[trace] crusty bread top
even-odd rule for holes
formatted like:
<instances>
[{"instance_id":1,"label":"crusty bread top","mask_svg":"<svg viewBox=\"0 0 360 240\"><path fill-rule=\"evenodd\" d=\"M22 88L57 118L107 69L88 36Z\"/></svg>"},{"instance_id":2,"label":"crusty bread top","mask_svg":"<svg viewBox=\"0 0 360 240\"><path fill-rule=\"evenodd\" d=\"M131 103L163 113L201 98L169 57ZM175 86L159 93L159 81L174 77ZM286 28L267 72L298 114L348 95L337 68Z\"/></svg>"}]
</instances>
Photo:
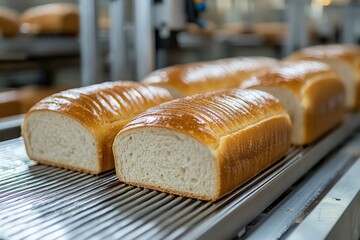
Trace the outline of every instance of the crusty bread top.
<instances>
[{"instance_id":1,"label":"crusty bread top","mask_svg":"<svg viewBox=\"0 0 360 240\"><path fill-rule=\"evenodd\" d=\"M334 44L330 45L322 45L305 48L294 53L285 59L289 60L312 59L316 60L325 59L340 59L346 61L351 64L360 72L360 47L353 45L347 45ZM360 75L359 80L360 82Z\"/></svg>"},{"instance_id":2,"label":"crusty bread top","mask_svg":"<svg viewBox=\"0 0 360 240\"><path fill-rule=\"evenodd\" d=\"M119 135L125 132L144 127L155 127L172 129L188 135L215 149L219 144L221 137L225 136L250 126L270 117L282 115L288 117L287 113L284 108L275 97L263 91L253 90L228 89L204 94L200 94L172 101L147 110L135 118L124 127L119 133Z\"/></svg>"},{"instance_id":3,"label":"crusty bread top","mask_svg":"<svg viewBox=\"0 0 360 240\"><path fill-rule=\"evenodd\" d=\"M237 87L241 81L248 78L253 73L261 70L266 67L274 66L278 62L274 59L265 57L246 57L242 58L230 58L213 61L188 64L176 65L155 71L148 75L143 81L148 84L173 88L181 91L184 96L189 96L198 93L203 93L220 89Z\"/></svg>"},{"instance_id":4,"label":"crusty bread top","mask_svg":"<svg viewBox=\"0 0 360 240\"><path fill-rule=\"evenodd\" d=\"M305 92L304 90L309 86L309 80L325 80L329 82L334 82L339 85L339 93L344 96L344 87L339 79L337 74L332 70L330 69L328 65L320 62L314 61L288 61L290 62L285 62L278 66L268 70L257 76L254 76L249 79L242 82L240 86L242 88L249 88L259 86L279 86L286 87L290 89L300 98Z\"/></svg>"},{"instance_id":5,"label":"crusty bread top","mask_svg":"<svg viewBox=\"0 0 360 240\"><path fill-rule=\"evenodd\" d=\"M44 15L60 15L75 14L79 14L78 7L76 4L66 3L49 3L51 4L47 4L34 7L30 8L23 13L21 17L21 21L25 22L32 18L38 17Z\"/></svg>"},{"instance_id":6,"label":"crusty bread top","mask_svg":"<svg viewBox=\"0 0 360 240\"><path fill-rule=\"evenodd\" d=\"M172 100L170 93L165 89L129 82L107 82L99 84L81 88L67 90L50 96L37 103L27 114L36 111L51 111L60 112L76 119L86 126L94 128L107 123L111 123L115 121L129 120L136 115L150 107L157 105L166 101Z\"/></svg>"}]
</instances>

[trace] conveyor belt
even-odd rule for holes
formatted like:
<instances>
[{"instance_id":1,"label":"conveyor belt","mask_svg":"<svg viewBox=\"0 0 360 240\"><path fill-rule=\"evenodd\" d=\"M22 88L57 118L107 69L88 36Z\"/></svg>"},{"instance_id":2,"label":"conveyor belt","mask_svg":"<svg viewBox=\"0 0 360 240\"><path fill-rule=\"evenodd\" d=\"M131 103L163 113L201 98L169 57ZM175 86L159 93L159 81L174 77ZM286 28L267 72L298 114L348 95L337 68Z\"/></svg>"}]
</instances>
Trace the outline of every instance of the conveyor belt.
<instances>
[{"instance_id":1,"label":"conveyor belt","mask_svg":"<svg viewBox=\"0 0 360 240\"><path fill-rule=\"evenodd\" d=\"M251 221L306 172L331 151L349 137L360 124L360 114L348 116L341 126L315 145L304 148L292 148L287 156L271 167L228 196L215 203L204 202L140 188L132 187L118 181L113 171L97 176L90 175L37 164L27 158L22 139L16 139L0 143L0 238L9 239L57 239L61 238L74 239L139 239L186 238L221 239L234 237L242 227Z\"/></svg>"}]
</instances>

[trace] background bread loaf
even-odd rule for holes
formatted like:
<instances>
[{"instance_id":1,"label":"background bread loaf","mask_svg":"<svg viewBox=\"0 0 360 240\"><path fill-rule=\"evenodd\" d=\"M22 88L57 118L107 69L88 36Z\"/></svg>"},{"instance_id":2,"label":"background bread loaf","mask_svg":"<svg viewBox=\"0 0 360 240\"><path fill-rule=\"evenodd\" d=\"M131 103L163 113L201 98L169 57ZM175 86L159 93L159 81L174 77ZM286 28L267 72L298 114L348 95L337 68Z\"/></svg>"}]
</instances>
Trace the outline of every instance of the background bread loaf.
<instances>
[{"instance_id":1,"label":"background bread loaf","mask_svg":"<svg viewBox=\"0 0 360 240\"><path fill-rule=\"evenodd\" d=\"M1 6L0 7L0 35L6 37L10 37L15 35L18 33L19 25L19 16L17 12L11 9Z\"/></svg>"},{"instance_id":2,"label":"background bread loaf","mask_svg":"<svg viewBox=\"0 0 360 240\"><path fill-rule=\"evenodd\" d=\"M319 45L321 46L316 46L305 48L289 56L286 60L299 60L303 59L320 61L329 65L332 70L336 71L344 85L346 93L346 106L351 109L360 109L360 47L351 45Z\"/></svg>"},{"instance_id":3,"label":"background bread loaf","mask_svg":"<svg viewBox=\"0 0 360 240\"><path fill-rule=\"evenodd\" d=\"M0 110L1 108L0 114L0 118L6 117L19 114L21 113L21 103L20 99L19 94L17 91L11 90L13 91L0 92Z\"/></svg>"},{"instance_id":4,"label":"background bread loaf","mask_svg":"<svg viewBox=\"0 0 360 240\"><path fill-rule=\"evenodd\" d=\"M27 10L23 13L20 19L22 26L22 30L26 31L33 34L42 33L49 33L72 34L77 34L79 30L79 13L77 5L68 3L52 3L34 7Z\"/></svg>"},{"instance_id":5,"label":"background bread loaf","mask_svg":"<svg viewBox=\"0 0 360 240\"><path fill-rule=\"evenodd\" d=\"M177 65L158 70L148 75L143 81L144 83L156 86L167 88L175 98L178 98L193 95L199 93L204 93L217 90L237 87L244 80L248 78L255 73L257 73L269 67L275 66L278 63L276 59L264 57L245 57L243 58L234 58L222 59L214 61L193 63L189 64Z\"/></svg>"},{"instance_id":6,"label":"background bread loaf","mask_svg":"<svg viewBox=\"0 0 360 240\"><path fill-rule=\"evenodd\" d=\"M301 145L311 143L323 135L341 121L345 112L345 92L344 87L337 74L329 68L329 66L323 63L314 61L295 61L284 63L280 66L271 69L242 83L240 87L247 88L251 88L265 91L277 97L287 110L291 118L293 127L292 140L292 144Z\"/></svg>"}]
</instances>

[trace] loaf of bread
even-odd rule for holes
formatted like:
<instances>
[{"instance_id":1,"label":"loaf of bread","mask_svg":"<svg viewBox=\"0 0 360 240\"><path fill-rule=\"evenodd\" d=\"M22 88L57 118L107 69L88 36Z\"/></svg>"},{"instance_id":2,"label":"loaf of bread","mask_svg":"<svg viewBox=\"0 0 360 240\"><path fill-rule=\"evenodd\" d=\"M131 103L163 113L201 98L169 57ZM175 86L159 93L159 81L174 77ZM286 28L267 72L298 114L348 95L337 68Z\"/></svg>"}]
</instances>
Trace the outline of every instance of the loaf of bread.
<instances>
[{"instance_id":1,"label":"loaf of bread","mask_svg":"<svg viewBox=\"0 0 360 240\"><path fill-rule=\"evenodd\" d=\"M247 34L251 32L251 26L248 24L250 23L240 22L229 22L231 23L226 23L222 26L222 30L223 30L228 33L231 33L235 35Z\"/></svg>"},{"instance_id":2,"label":"loaf of bread","mask_svg":"<svg viewBox=\"0 0 360 240\"><path fill-rule=\"evenodd\" d=\"M281 43L286 36L287 34L287 24L283 22L263 22L261 23L255 23L251 25L251 32L254 34L259 36L267 42L269 43L276 44L281 44Z\"/></svg>"},{"instance_id":3,"label":"loaf of bread","mask_svg":"<svg viewBox=\"0 0 360 240\"><path fill-rule=\"evenodd\" d=\"M4 7L0 6L0 35L6 37L10 37L16 35L18 31L19 27L19 17L17 12L11 9Z\"/></svg>"},{"instance_id":4,"label":"loaf of bread","mask_svg":"<svg viewBox=\"0 0 360 240\"><path fill-rule=\"evenodd\" d=\"M69 35L77 34L79 30L79 13L77 5L68 3L52 3L50 4L42 5L34 7L29 9L24 12L20 19L22 31L26 33L37 34L54 34L52 33L61 34L71 34Z\"/></svg>"},{"instance_id":5,"label":"loaf of bread","mask_svg":"<svg viewBox=\"0 0 360 240\"><path fill-rule=\"evenodd\" d=\"M112 144L115 136L123 126L138 114L151 107L172 99L168 91L160 88L127 82L111 82L60 92L42 100L33 107L25 116L22 128L22 132L27 152L30 158L40 163L93 174L97 174L114 168L114 164L112 152Z\"/></svg>"},{"instance_id":6,"label":"loaf of bread","mask_svg":"<svg viewBox=\"0 0 360 240\"><path fill-rule=\"evenodd\" d=\"M230 192L260 172L286 154L290 145L291 135L291 125L289 116L277 99L269 94L261 91L253 90L227 89L175 100L150 109L141 114L123 128L115 138L113 148L117 175L121 181L133 185L200 199L213 201Z\"/></svg>"},{"instance_id":7,"label":"loaf of bread","mask_svg":"<svg viewBox=\"0 0 360 240\"><path fill-rule=\"evenodd\" d=\"M148 84L163 87L168 89L175 99L199 93L203 93L223 89L236 87L244 80L248 78L252 75L268 67L276 66L277 60L265 57L247 57L245 58L231 58L218 60L214 61L194 63L190 64L177 65L158 70L147 76L143 81Z\"/></svg>"},{"instance_id":8,"label":"loaf of bread","mask_svg":"<svg viewBox=\"0 0 360 240\"><path fill-rule=\"evenodd\" d=\"M8 91L0 92L0 118L21 114L21 103L20 101L18 92L14 90L10 90L12 91Z\"/></svg>"},{"instance_id":9,"label":"loaf of bread","mask_svg":"<svg viewBox=\"0 0 360 240\"><path fill-rule=\"evenodd\" d=\"M348 45L323 45L321 46L315 46L306 48L299 51L291 55L286 59L291 60L314 60L323 62L329 65L333 70L337 72L345 87L346 95L346 104L347 108L352 109L360 109L360 47L356 46Z\"/></svg>"},{"instance_id":10,"label":"loaf of bread","mask_svg":"<svg viewBox=\"0 0 360 240\"><path fill-rule=\"evenodd\" d=\"M337 74L329 68L329 66L323 63L314 61L294 61L283 63L282 65L267 71L261 75L253 77L245 81L241 85L242 88L251 88L265 91L275 96L284 105L290 116L292 121L292 143L296 145L302 145L310 143L314 141L323 135L341 121L345 111L345 92L344 87Z\"/></svg>"}]
</instances>

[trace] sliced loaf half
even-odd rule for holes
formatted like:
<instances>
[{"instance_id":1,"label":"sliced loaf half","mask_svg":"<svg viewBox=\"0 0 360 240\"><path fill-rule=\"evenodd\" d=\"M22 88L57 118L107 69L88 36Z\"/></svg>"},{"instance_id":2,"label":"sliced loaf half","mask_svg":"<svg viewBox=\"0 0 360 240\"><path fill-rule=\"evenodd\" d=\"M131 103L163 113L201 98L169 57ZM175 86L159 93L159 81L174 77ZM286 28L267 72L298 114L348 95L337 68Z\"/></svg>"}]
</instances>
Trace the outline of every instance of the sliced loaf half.
<instances>
[{"instance_id":1,"label":"sliced loaf half","mask_svg":"<svg viewBox=\"0 0 360 240\"><path fill-rule=\"evenodd\" d=\"M56 94L44 99L38 103L26 114L22 127L22 134L24 138L27 152L30 158L41 163L94 174L98 174L114 168L112 149L113 139L122 127L138 114L149 108L170 100L171 97L167 90L129 82L109 82L91 86L69 90Z\"/></svg>"},{"instance_id":2,"label":"sliced loaf half","mask_svg":"<svg viewBox=\"0 0 360 240\"><path fill-rule=\"evenodd\" d=\"M196 95L182 99L175 100L150 109L141 114L123 128L115 138L113 148L117 175L121 181L132 185L159 190L184 196L213 201L230 192L260 172L286 154L290 145L291 131L290 119L286 111L276 98L264 92L253 90L230 89L204 94Z\"/></svg>"}]
</instances>

